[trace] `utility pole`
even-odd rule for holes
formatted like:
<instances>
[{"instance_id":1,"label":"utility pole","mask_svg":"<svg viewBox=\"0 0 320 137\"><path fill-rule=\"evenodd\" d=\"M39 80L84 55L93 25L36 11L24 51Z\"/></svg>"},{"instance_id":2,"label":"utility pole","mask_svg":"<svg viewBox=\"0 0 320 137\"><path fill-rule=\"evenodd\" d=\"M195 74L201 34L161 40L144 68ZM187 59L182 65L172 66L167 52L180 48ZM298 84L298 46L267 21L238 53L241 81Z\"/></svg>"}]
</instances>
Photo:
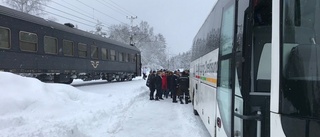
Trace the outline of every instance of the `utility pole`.
<instances>
[{"instance_id":1,"label":"utility pole","mask_svg":"<svg viewBox=\"0 0 320 137\"><path fill-rule=\"evenodd\" d=\"M136 17L138 16L129 16L131 17L127 16L128 17L126 18L131 20L131 24L130 37L130 45L133 46L134 45L133 40L133 20L138 18Z\"/></svg>"}]
</instances>

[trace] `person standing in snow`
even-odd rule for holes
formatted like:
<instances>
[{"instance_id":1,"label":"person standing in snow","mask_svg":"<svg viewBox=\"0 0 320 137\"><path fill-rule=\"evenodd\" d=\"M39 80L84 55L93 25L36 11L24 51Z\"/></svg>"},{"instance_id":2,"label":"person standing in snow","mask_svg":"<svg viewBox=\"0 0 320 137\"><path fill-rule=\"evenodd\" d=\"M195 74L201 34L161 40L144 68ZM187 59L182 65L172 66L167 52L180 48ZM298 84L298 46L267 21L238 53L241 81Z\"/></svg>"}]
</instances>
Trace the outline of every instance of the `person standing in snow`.
<instances>
[{"instance_id":1,"label":"person standing in snow","mask_svg":"<svg viewBox=\"0 0 320 137\"><path fill-rule=\"evenodd\" d=\"M176 103L177 103L176 96L177 96L178 80L178 76L177 76L175 71L175 75L173 72L169 72L169 76L167 77L168 81L168 89L171 94L171 97L173 101L171 102Z\"/></svg>"},{"instance_id":2,"label":"person standing in snow","mask_svg":"<svg viewBox=\"0 0 320 137\"><path fill-rule=\"evenodd\" d=\"M147 68L145 66L142 71L143 71L143 79L146 80L147 74L146 76Z\"/></svg>"},{"instance_id":3,"label":"person standing in snow","mask_svg":"<svg viewBox=\"0 0 320 137\"><path fill-rule=\"evenodd\" d=\"M179 85L180 89L179 87L181 93L179 97L180 103L183 104L184 104L182 100L183 98L185 99L185 103L188 104L189 100L189 76L187 72L185 71L183 71L182 74L179 79Z\"/></svg>"},{"instance_id":4,"label":"person standing in snow","mask_svg":"<svg viewBox=\"0 0 320 137\"><path fill-rule=\"evenodd\" d=\"M154 100L154 97L155 87L156 89L155 84L155 80L156 74L155 73L157 72L154 71L150 71L150 74L148 76L146 85L149 87L150 93L150 100Z\"/></svg>"},{"instance_id":5,"label":"person standing in snow","mask_svg":"<svg viewBox=\"0 0 320 137\"><path fill-rule=\"evenodd\" d=\"M167 72L163 72L161 78L162 76L162 92L167 99L168 97L168 89L167 76Z\"/></svg>"},{"instance_id":6,"label":"person standing in snow","mask_svg":"<svg viewBox=\"0 0 320 137\"><path fill-rule=\"evenodd\" d=\"M156 76L155 79L156 94L156 96L155 100L158 101L159 99L163 99L162 96L162 76L161 78L162 71L158 71Z\"/></svg>"}]
</instances>

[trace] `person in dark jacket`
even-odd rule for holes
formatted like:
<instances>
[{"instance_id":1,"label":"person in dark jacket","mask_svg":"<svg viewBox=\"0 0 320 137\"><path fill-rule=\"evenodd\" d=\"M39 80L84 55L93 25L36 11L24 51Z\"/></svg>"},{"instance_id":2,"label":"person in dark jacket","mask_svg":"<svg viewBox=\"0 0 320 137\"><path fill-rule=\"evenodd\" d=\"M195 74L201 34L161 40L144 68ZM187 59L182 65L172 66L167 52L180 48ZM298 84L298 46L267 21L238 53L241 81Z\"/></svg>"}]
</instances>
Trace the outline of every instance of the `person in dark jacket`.
<instances>
[{"instance_id":1,"label":"person in dark jacket","mask_svg":"<svg viewBox=\"0 0 320 137\"><path fill-rule=\"evenodd\" d=\"M182 74L179 79L179 85L181 93L179 97L180 103L183 104L184 104L182 100L183 98L185 99L185 103L188 104L189 100L189 76L187 72L185 71L183 71Z\"/></svg>"},{"instance_id":2,"label":"person in dark jacket","mask_svg":"<svg viewBox=\"0 0 320 137\"><path fill-rule=\"evenodd\" d=\"M171 98L173 99L173 103L177 103L176 96L177 96L178 80L178 76L173 73L174 72L169 72L168 81L168 87L169 91L171 94Z\"/></svg>"},{"instance_id":3,"label":"person in dark jacket","mask_svg":"<svg viewBox=\"0 0 320 137\"><path fill-rule=\"evenodd\" d=\"M162 77L161 76L162 72L160 71L158 71L156 76L155 79L155 84L156 92L156 96L155 100L158 101L159 99L163 99L162 96Z\"/></svg>"},{"instance_id":4,"label":"person in dark jacket","mask_svg":"<svg viewBox=\"0 0 320 137\"><path fill-rule=\"evenodd\" d=\"M149 73L146 85L149 87L150 93L150 100L154 100L155 85L155 81L156 73L155 71L150 71L150 75Z\"/></svg>"}]
</instances>

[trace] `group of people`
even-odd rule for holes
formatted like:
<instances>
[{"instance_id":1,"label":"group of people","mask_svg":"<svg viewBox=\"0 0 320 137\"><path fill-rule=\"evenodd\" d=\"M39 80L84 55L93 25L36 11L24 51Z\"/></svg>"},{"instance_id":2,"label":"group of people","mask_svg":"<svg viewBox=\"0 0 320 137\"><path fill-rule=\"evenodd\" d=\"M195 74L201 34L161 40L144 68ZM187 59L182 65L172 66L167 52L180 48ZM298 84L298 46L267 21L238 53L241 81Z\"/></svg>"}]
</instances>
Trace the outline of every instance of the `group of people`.
<instances>
[{"instance_id":1,"label":"group of people","mask_svg":"<svg viewBox=\"0 0 320 137\"><path fill-rule=\"evenodd\" d=\"M181 104L184 104L184 101L187 105L190 101L189 94L189 71L187 70L182 71L184 72L174 71L175 72L163 70L158 70L160 71L150 71L149 75L148 76L146 84L149 88L150 92L150 100L157 100L155 101L163 100L165 96L165 98L171 97L173 103L177 103L177 95ZM184 99L185 101L182 100Z\"/></svg>"}]
</instances>

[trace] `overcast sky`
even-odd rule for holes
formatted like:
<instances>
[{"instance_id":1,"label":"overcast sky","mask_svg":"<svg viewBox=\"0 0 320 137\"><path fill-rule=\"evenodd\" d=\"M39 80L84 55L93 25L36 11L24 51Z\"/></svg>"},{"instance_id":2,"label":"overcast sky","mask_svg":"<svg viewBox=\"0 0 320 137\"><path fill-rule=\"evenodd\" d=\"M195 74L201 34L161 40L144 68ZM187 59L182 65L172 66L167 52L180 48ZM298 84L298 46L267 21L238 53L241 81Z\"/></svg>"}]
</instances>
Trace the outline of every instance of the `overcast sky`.
<instances>
[{"instance_id":1,"label":"overcast sky","mask_svg":"<svg viewBox=\"0 0 320 137\"><path fill-rule=\"evenodd\" d=\"M47 5L50 7L45 7L45 10L50 12L48 15L57 19L57 22L62 23L70 22L82 29L87 31L95 29L93 27L97 19L101 21L105 26L113 24L119 24L123 23L130 24L130 20L125 17L130 15L139 17L134 20L134 25L138 25L142 20L148 22L150 26L154 28L154 34L160 33L163 34L166 39L168 50L170 56L176 55L182 52L188 51L192 45L192 41L194 37L210 12L217 0L53 0ZM107 30L107 26L103 29Z\"/></svg>"}]
</instances>

